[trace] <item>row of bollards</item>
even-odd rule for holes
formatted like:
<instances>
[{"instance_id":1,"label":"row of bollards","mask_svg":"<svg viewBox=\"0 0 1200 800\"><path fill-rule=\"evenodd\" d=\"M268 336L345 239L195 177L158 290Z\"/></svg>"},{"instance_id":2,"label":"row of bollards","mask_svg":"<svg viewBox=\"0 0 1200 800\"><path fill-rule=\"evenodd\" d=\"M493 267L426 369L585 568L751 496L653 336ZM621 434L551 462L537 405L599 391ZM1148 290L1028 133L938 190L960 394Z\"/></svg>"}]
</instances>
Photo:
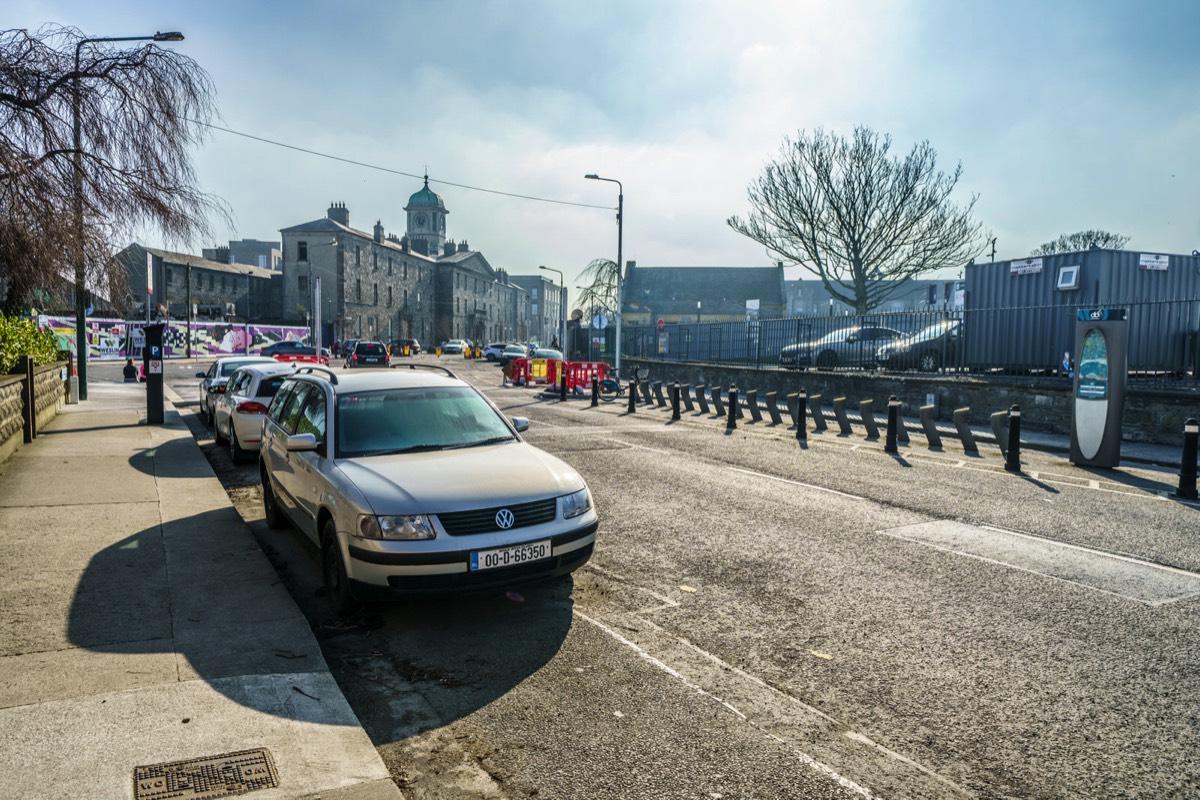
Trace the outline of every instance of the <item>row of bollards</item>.
<instances>
[{"instance_id":1,"label":"row of bollards","mask_svg":"<svg viewBox=\"0 0 1200 800\"><path fill-rule=\"evenodd\" d=\"M681 404L691 413L695 409L689 390L693 388L675 381L668 387L666 398L660 381L653 386L630 379L628 390L628 412L635 413L639 391L647 404L670 405L672 422L681 420ZM1020 474L1021 427L1022 410L1015 404L1008 409L991 415L993 434L1005 460L1004 470ZM1175 495L1181 499L1197 500L1197 457L1200 450L1200 422L1190 417L1184 424L1184 438L1178 486ZM798 392L787 396L786 410L794 422L797 442L806 442L810 402L815 431L822 432L827 428L820 404L821 394L809 395L802 387ZM884 452L898 454L898 445L909 441L901 415L901 402L893 394L888 400ZM722 389L712 386L709 395L718 417L725 417L727 432L735 431L742 414L738 387L730 386L727 395L727 406L721 399ZM954 409L953 420L965 453L978 456L979 450L968 422L969 408ZM919 418L929 449L942 450L941 436L937 428L933 405L920 406ZM869 438L878 438L871 400L860 402L861 419ZM833 400L835 417L843 435L852 433L843 398ZM783 423L776 391L764 395L772 425ZM763 420L757 390L748 390L746 394L746 404L754 422ZM694 387L696 401L702 414L710 414L704 385ZM591 406L597 407L598 383L593 380ZM566 400L565 375L560 386L559 399Z\"/></svg>"}]
</instances>

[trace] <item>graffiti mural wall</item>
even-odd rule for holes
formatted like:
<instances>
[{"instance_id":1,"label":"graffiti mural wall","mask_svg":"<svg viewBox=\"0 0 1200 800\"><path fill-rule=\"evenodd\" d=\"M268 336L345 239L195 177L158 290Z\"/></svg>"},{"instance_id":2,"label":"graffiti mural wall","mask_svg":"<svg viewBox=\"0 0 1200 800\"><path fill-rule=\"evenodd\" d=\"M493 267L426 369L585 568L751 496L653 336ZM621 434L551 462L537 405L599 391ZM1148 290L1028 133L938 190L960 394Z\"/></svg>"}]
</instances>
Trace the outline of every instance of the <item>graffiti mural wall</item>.
<instances>
[{"instance_id":1,"label":"graffiti mural wall","mask_svg":"<svg viewBox=\"0 0 1200 800\"><path fill-rule=\"evenodd\" d=\"M266 346L282 340L307 341L310 334L309 328L238 323L191 322L191 356L200 358L233 355L256 355ZM145 322L97 318L88 318L86 325L89 360L119 360L142 357ZM164 349L166 358L182 358L187 356L188 325L185 321L171 320L164 332ZM75 317L49 317L38 319L42 326L53 330L62 348L75 353Z\"/></svg>"}]
</instances>

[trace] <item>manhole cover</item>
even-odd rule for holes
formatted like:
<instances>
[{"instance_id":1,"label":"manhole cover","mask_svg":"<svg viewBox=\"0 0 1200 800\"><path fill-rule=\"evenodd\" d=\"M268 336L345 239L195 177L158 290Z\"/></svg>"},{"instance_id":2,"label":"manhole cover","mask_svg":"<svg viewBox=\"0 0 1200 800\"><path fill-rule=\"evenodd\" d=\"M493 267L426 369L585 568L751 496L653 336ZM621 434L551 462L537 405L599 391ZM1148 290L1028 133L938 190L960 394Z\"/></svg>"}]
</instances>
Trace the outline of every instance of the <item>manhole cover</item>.
<instances>
[{"instance_id":1,"label":"manhole cover","mask_svg":"<svg viewBox=\"0 0 1200 800\"><path fill-rule=\"evenodd\" d=\"M134 800L210 800L278 786L278 775L270 753L265 747L257 749L134 768Z\"/></svg>"}]
</instances>

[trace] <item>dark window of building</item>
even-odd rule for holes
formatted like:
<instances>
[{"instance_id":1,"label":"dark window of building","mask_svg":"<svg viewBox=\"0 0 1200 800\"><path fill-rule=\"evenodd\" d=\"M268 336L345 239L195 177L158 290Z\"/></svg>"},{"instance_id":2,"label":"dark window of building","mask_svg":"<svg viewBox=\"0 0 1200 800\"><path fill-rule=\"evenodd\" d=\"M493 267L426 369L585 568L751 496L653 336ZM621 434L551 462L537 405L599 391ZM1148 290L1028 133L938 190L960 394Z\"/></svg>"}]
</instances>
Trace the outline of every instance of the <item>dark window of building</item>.
<instances>
[{"instance_id":1,"label":"dark window of building","mask_svg":"<svg viewBox=\"0 0 1200 800\"><path fill-rule=\"evenodd\" d=\"M379 300L378 284L374 282L373 287L373 304L376 305L378 304Z\"/></svg>"},{"instance_id":2,"label":"dark window of building","mask_svg":"<svg viewBox=\"0 0 1200 800\"><path fill-rule=\"evenodd\" d=\"M168 286L172 284L172 280L174 271L175 270L164 267L165 278L165 282Z\"/></svg>"},{"instance_id":3,"label":"dark window of building","mask_svg":"<svg viewBox=\"0 0 1200 800\"><path fill-rule=\"evenodd\" d=\"M356 278L355 283L355 299L357 302L361 302L361 279Z\"/></svg>"},{"instance_id":4,"label":"dark window of building","mask_svg":"<svg viewBox=\"0 0 1200 800\"><path fill-rule=\"evenodd\" d=\"M308 276L302 275L298 277L298 291L302 293L308 293L308 282L309 284Z\"/></svg>"},{"instance_id":5,"label":"dark window of building","mask_svg":"<svg viewBox=\"0 0 1200 800\"><path fill-rule=\"evenodd\" d=\"M298 250L297 257L298 261L308 261L308 247L306 241L300 241L298 244Z\"/></svg>"},{"instance_id":6,"label":"dark window of building","mask_svg":"<svg viewBox=\"0 0 1200 800\"><path fill-rule=\"evenodd\" d=\"M387 263L387 273L389 277L393 275L393 259L389 255Z\"/></svg>"},{"instance_id":7,"label":"dark window of building","mask_svg":"<svg viewBox=\"0 0 1200 800\"><path fill-rule=\"evenodd\" d=\"M378 271L378 253L372 251L372 267L373 271Z\"/></svg>"},{"instance_id":8,"label":"dark window of building","mask_svg":"<svg viewBox=\"0 0 1200 800\"><path fill-rule=\"evenodd\" d=\"M408 280L408 264L406 261L403 265L403 276L404 280Z\"/></svg>"},{"instance_id":9,"label":"dark window of building","mask_svg":"<svg viewBox=\"0 0 1200 800\"><path fill-rule=\"evenodd\" d=\"M387 306L390 308L393 304L393 291L390 285L387 288Z\"/></svg>"},{"instance_id":10,"label":"dark window of building","mask_svg":"<svg viewBox=\"0 0 1200 800\"><path fill-rule=\"evenodd\" d=\"M356 246L355 251L355 263L358 267L361 263L361 246Z\"/></svg>"}]
</instances>

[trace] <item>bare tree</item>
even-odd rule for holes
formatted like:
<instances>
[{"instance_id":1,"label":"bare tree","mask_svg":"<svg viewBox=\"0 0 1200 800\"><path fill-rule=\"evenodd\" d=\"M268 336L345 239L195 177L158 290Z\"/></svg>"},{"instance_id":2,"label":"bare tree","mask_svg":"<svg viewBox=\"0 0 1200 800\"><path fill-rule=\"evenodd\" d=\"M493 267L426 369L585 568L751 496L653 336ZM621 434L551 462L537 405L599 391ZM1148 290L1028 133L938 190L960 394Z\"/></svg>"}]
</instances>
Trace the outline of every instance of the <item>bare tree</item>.
<instances>
[{"instance_id":1,"label":"bare tree","mask_svg":"<svg viewBox=\"0 0 1200 800\"><path fill-rule=\"evenodd\" d=\"M962 266L984 248L980 225L971 218L975 196L961 209L948 199L962 174L961 164L949 175L935 171L936 153L926 141L916 145L904 160L889 157L891 137L857 126L851 141L818 128L810 137L802 130L795 140L786 137L778 159L767 164L747 192L752 210L748 218L729 217L730 227L763 245L773 260L792 261L818 276L831 296L863 313L881 305L909 279L938 269Z\"/></svg>"},{"instance_id":2,"label":"bare tree","mask_svg":"<svg viewBox=\"0 0 1200 800\"><path fill-rule=\"evenodd\" d=\"M1104 249L1123 249L1132 237L1100 230L1089 230L1068 234L1063 234L1055 240L1041 245L1030 253L1031 256L1042 256L1060 253L1084 251L1094 246Z\"/></svg>"},{"instance_id":3,"label":"bare tree","mask_svg":"<svg viewBox=\"0 0 1200 800\"><path fill-rule=\"evenodd\" d=\"M577 299L577 307L583 312L589 324L593 315L602 314L613 315L617 307L616 285L617 281L616 263L608 259L594 259L580 274L580 280L588 282L586 286L582 287Z\"/></svg>"},{"instance_id":4,"label":"bare tree","mask_svg":"<svg viewBox=\"0 0 1200 800\"><path fill-rule=\"evenodd\" d=\"M81 256L88 286L107 296L108 306L119 310L126 296L123 270L110 258L120 240L146 228L158 228L168 241L186 243L209 236L208 217L213 213L228 221L225 204L198 189L190 152L203 139L214 112L215 91L207 74L191 58L153 44L120 49L103 42L81 44L86 36L74 28L50 26L31 33L21 29L0 31L0 295L7 288L2 309L11 314L26 306L34 290L58 291L60 298L74 281L73 262ZM75 86L79 87L83 230L76 224L74 118Z\"/></svg>"}]
</instances>

